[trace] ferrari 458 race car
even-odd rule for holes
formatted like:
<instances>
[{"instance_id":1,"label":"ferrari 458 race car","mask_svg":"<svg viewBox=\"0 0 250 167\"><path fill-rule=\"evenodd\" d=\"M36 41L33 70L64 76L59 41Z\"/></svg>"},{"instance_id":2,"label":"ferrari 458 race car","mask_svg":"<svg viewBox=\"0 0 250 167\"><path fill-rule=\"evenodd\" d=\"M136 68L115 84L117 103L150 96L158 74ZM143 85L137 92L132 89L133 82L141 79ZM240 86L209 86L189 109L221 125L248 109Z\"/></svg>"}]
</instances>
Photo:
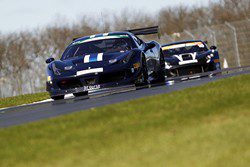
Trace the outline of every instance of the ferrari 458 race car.
<instances>
[{"instance_id":1,"label":"ferrari 458 race car","mask_svg":"<svg viewBox=\"0 0 250 167\"><path fill-rule=\"evenodd\" d=\"M190 40L188 41L183 41L171 43L163 45L162 46L163 54L164 54L166 73L167 77L172 77L188 75L205 72L210 71L219 70L221 69L220 65L219 54L217 50L216 51L216 46L211 46L209 50L205 42L204 42L200 40Z\"/></svg>"},{"instance_id":2,"label":"ferrari 458 race car","mask_svg":"<svg viewBox=\"0 0 250 167\"><path fill-rule=\"evenodd\" d=\"M75 39L73 41L66 49L59 60L54 60L54 58L50 58L45 61L48 65L47 70L47 77L46 88L53 100L63 99L65 94L73 93L76 96L87 95L89 91L112 87L121 85L134 84L137 86L147 84L150 82L163 82L165 79L165 63L160 44L154 41L147 43L138 38L137 35L144 35L158 33L158 27L151 27L149 28L137 29L120 32L114 32L89 36Z\"/></svg>"}]
</instances>

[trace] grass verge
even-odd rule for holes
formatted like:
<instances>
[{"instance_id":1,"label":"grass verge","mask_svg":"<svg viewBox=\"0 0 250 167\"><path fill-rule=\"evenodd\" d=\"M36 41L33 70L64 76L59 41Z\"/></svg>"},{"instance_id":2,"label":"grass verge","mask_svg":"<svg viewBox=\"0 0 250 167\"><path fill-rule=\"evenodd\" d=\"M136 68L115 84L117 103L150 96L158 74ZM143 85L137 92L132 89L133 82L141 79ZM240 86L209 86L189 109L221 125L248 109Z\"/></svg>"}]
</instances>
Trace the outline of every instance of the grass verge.
<instances>
[{"instance_id":1,"label":"grass verge","mask_svg":"<svg viewBox=\"0 0 250 167\"><path fill-rule=\"evenodd\" d=\"M29 94L22 95L11 97L4 98L0 98L0 108L3 108L15 106L25 104L27 104L43 100L50 98L48 93L44 92L43 93Z\"/></svg>"},{"instance_id":2,"label":"grass verge","mask_svg":"<svg viewBox=\"0 0 250 167\"><path fill-rule=\"evenodd\" d=\"M205 167L219 167L224 166L231 167L244 167L250 165L250 129L249 125L250 109L250 105L249 101L250 97L250 75L244 75L210 83L205 85L176 92L169 94L154 96L93 109L88 112L81 112L28 124L4 129L0 129L0 166L84 166L90 167L93 166L121 167L146 166Z\"/></svg>"}]
</instances>

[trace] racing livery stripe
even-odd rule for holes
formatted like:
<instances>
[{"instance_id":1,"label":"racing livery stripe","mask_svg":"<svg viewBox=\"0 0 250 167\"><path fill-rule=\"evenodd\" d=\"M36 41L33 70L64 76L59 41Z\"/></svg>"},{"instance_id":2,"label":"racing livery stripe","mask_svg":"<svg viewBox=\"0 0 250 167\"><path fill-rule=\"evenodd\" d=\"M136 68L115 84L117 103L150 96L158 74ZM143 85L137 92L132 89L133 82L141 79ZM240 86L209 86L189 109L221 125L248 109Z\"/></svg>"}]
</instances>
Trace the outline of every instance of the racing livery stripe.
<instances>
[{"instance_id":1,"label":"racing livery stripe","mask_svg":"<svg viewBox=\"0 0 250 167\"><path fill-rule=\"evenodd\" d=\"M103 53L98 53L97 57L97 61L102 61L103 59Z\"/></svg>"},{"instance_id":2,"label":"racing livery stripe","mask_svg":"<svg viewBox=\"0 0 250 167\"><path fill-rule=\"evenodd\" d=\"M179 61L183 61L182 56L180 55L174 55L174 57L176 57Z\"/></svg>"},{"instance_id":3,"label":"racing livery stripe","mask_svg":"<svg viewBox=\"0 0 250 167\"><path fill-rule=\"evenodd\" d=\"M194 63L198 63L198 60L185 60L187 61L183 61L179 62L179 65L189 64Z\"/></svg>"},{"instance_id":4,"label":"racing livery stripe","mask_svg":"<svg viewBox=\"0 0 250 167\"><path fill-rule=\"evenodd\" d=\"M88 63L93 62L102 61L103 59L103 53L99 53L97 54L85 55L84 59L84 63Z\"/></svg>"},{"instance_id":5,"label":"racing livery stripe","mask_svg":"<svg viewBox=\"0 0 250 167\"><path fill-rule=\"evenodd\" d=\"M89 60L89 62L96 62L97 60L97 54L91 54Z\"/></svg>"},{"instance_id":6,"label":"racing livery stripe","mask_svg":"<svg viewBox=\"0 0 250 167\"><path fill-rule=\"evenodd\" d=\"M89 63L90 55L85 55L84 59L84 63Z\"/></svg>"},{"instance_id":7,"label":"racing livery stripe","mask_svg":"<svg viewBox=\"0 0 250 167\"><path fill-rule=\"evenodd\" d=\"M90 69L79 71L78 70L76 76L88 74L92 73L96 73L103 72L103 68L93 68L95 69Z\"/></svg>"},{"instance_id":8,"label":"racing livery stripe","mask_svg":"<svg viewBox=\"0 0 250 167\"><path fill-rule=\"evenodd\" d=\"M193 46L198 45L198 46L203 48L204 46L205 45L201 42L192 42L188 43L178 44L166 46L162 47L162 50L176 49L177 48L189 46Z\"/></svg>"}]
</instances>

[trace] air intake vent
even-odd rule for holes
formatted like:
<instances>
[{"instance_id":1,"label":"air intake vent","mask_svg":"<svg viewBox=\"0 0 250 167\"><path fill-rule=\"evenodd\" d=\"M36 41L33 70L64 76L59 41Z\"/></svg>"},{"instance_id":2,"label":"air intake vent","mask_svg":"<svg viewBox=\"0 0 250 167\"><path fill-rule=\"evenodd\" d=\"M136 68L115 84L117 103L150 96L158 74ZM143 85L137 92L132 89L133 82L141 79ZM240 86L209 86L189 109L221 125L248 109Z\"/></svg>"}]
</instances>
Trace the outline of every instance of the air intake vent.
<instances>
[{"instance_id":1,"label":"air intake vent","mask_svg":"<svg viewBox=\"0 0 250 167\"><path fill-rule=\"evenodd\" d=\"M182 58L185 62L185 60L192 60L192 55L188 54L184 54L183 56L182 54Z\"/></svg>"}]
</instances>

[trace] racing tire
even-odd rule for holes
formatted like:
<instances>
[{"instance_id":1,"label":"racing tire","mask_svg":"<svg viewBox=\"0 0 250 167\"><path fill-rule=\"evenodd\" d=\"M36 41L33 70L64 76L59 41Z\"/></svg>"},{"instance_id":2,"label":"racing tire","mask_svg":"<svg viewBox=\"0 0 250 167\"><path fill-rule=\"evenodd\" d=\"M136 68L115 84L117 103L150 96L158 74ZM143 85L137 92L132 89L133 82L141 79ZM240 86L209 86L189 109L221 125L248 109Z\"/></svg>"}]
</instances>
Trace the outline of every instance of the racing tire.
<instances>
[{"instance_id":1,"label":"racing tire","mask_svg":"<svg viewBox=\"0 0 250 167\"><path fill-rule=\"evenodd\" d=\"M76 97L84 96L88 95L88 92L80 92L78 93L74 93L72 94Z\"/></svg>"},{"instance_id":2,"label":"racing tire","mask_svg":"<svg viewBox=\"0 0 250 167\"><path fill-rule=\"evenodd\" d=\"M142 64L141 71L141 77L142 81L137 83L135 83L136 88L137 87L144 86L149 84L148 77L148 72L146 62L146 60L144 56L141 63Z\"/></svg>"},{"instance_id":3,"label":"racing tire","mask_svg":"<svg viewBox=\"0 0 250 167\"><path fill-rule=\"evenodd\" d=\"M158 73L158 77L157 82L160 83L165 82L165 62L164 57L162 51L160 53L160 69Z\"/></svg>"},{"instance_id":4,"label":"racing tire","mask_svg":"<svg viewBox=\"0 0 250 167\"><path fill-rule=\"evenodd\" d=\"M64 95L59 95L61 96L52 96L51 99L56 100L60 100L64 99Z\"/></svg>"}]
</instances>

